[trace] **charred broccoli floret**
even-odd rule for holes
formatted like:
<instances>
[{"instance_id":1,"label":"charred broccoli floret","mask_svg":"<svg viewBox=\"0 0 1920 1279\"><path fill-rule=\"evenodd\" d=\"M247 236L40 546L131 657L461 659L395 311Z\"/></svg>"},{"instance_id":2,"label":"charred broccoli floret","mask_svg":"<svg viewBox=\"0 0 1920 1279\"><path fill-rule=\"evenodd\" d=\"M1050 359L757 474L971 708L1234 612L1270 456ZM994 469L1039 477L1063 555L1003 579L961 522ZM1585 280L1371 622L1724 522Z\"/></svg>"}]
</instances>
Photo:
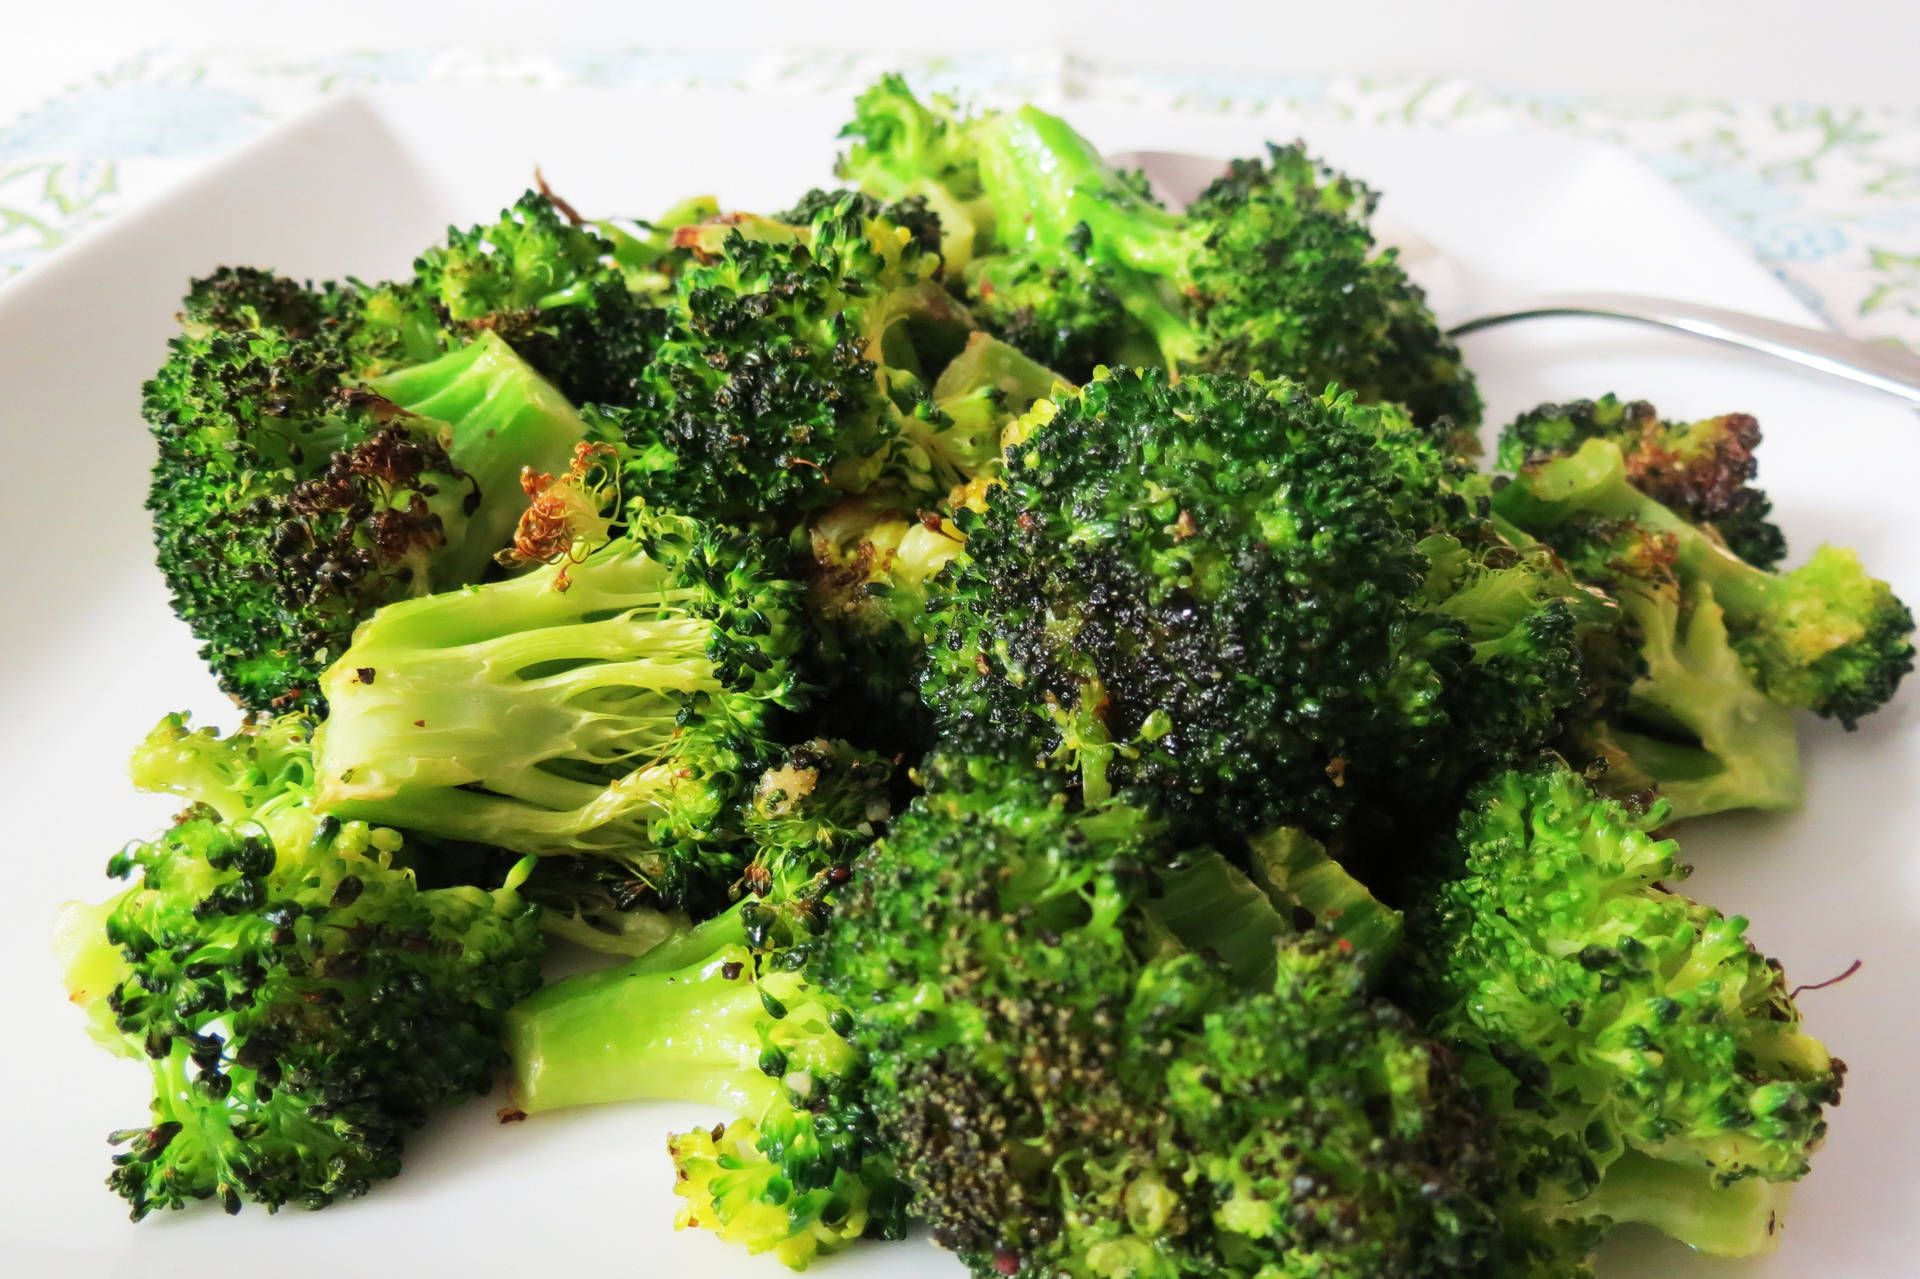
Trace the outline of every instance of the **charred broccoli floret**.
<instances>
[{"instance_id":1,"label":"charred broccoli floret","mask_svg":"<svg viewBox=\"0 0 1920 1279\"><path fill-rule=\"evenodd\" d=\"M879 1140L912 1193L912 1210L980 1276L1119 1274L1170 1276L1283 1273L1391 1276L1522 1273L1498 1268L1522 1244L1507 1238L1496 1206L1505 1192L1487 1125L1443 1052L1425 1041L1404 1015L1365 994L1365 973L1348 948L1319 933L1295 935L1269 911L1267 985L1236 985L1230 972L1165 936L1154 909L1168 852L1163 829L1137 810L1112 804L1075 812L1038 782L986 767L966 782L936 783L857 866L824 951L828 988L844 1000L871 1073L865 1085Z\"/></svg>"},{"instance_id":2,"label":"charred broccoli floret","mask_svg":"<svg viewBox=\"0 0 1920 1279\"><path fill-rule=\"evenodd\" d=\"M932 277L939 260L915 243L912 230L874 214L869 199L848 192L800 226L739 214L680 229L675 239L690 246L695 261L675 275L671 322L654 355L639 403L610 415L630 452L626 480L633 495L703 518L778 524L872 484L888 469L890 454L914 413L932 414L929 395L937 366L959 349L969 325L965 314ZM941 490L952 482L910 473L901 477Z\"/></svg>"},{"instance_id":3,"label":"charred broccoli floret","mask_svg":"<svg viewBox=\"0 0 1920 1279\"><path fill-rule=\"evenodd\" d=\"M1674 843L1647 834L1666 820L1664 804L1639 813L1596 795L1573 771L1555 761L1499 775L1476 790L1442 856L1437 881L1410 913L1399 973L1410 1005L1429 1016L1436 1037L1469 1056L1468 1070L1521 1150L1542 1211L1551 1216L1649 1223L1705 1251L1738 1255L1769 1249L1779 1203L1773 1185L1799 1179L1827 1127L1822 1108L1838 1102L1843 1066L1802 1028L1778 964L1756 952L1745 937L1746 922L1692 901L1666 887L1687 875Z\"/></svg>"},{"instance_id":4,"label":"charred broccoli floret","mask_svg":"<svg viewBox=\"0 0 1920 1279\"><path fill-rule=\"evenodd\" d=\"M640 378L666 325L665 313L631 288L614 254L616 245L547 193L529 191L491 223L448 229L446 243L428 250L415 261L413 279L365 289L352 340L364 372L381 372L419 362L436 349L452 349L483 333L497 334L575 403L630 404L640 395Z\"/></svg>"},{"instance_id":5,"label":"charred broccoli floret","mask_svg":"<svg viewBox=\"0 0 1920 1279\"><path fill-rule=\"evenodd\" d=\"M1569 559L1610 555L1609 541L1625 529L1632 538L1657 537L1665 541L1682 588L1706 587L1722 613L1731 642L1759 688L1775 701L1836 718L1849 727L1888 701L1913 663L1913 616L1886 584L1868 575L1852 551L1824 545L1803 565L1784 574L1757 568L1735 556L1720 539L1634 485L1626 456L1614 439L1595 437L1568 453L1526 468L1494 496L1495 511L1518 526L1558 547Z\"/></svg>"},{"instance_id":6,"label":"charred broccoli floret","mask_svg":"<svg viewBox=\"0 0 1920 1279\"><path fill-rule=\"evenodd\" d=\"M1509 548L1453 494L1454 464L1396 409L1359 406L1351 398L1229 376L1118 372L1036 405L1008 450L1004 482L986 489L983 510L954 516L968 541L933 597L925 694L942 733L1035 757L1076 776L1090 801L1114 793L1244 830L1296 823L1324 836L1358 813L1376 817L1450 810L1472 769L1538 748L1582 689L1571 600L1557 599L1547 563Z\"/></svg>"},{"instance_id":7,"label":"charred broccoli floret","mask_svg":"<svg viewBox=\"0 0 1920 1279\"><path fill-rule=\"evenodd\" d=\"M805 695L791 662L801 638L794 586L770 575L758 540L662 513L637 510L623 536L577 563L536 569L518 578L391 605L368 621L322 682L331 710L316 743L318 797L328 811L452 839L467 839L541 855L590 855L614 859L670 905L709 902L739 875L747 859L736 810L758 772L778 756L773 725Z\"/></svg>"},{"instance_id":8,"label":"charred broccoli floret","mask_svg":"<svg viewBox=\"0 0 1920 1279\"><path fill-rule=\"evenodd\" d=\"M186 306L187 333L172 342L168 360L144 389L144 411L160 451L148 499L160 565L180 616L203 644L202 654L228 692L250 709L318 705L319 672L344 648L355 625L381 604L475 581L509 540L526 501L517 479L523 466L557 470L586 429L567 402L499 339L487 334L465 347L367 386L354 384L338 344L313 329L320 317L315 295L281 289L264 276L230 272L197 284ZM295 327L274 327L268 313Z\"/></svg>"},{"instance_id":9,"label":"charred broccoli floret","mask_svg":"<svg viewBox=\"0 0 1920 1279\"><path fill-rule=\"evenodd\" d=\"M1589 438L1611 439L1621 448L1630 484L1693 522L1711 527L1736 555L1758 568L1772 569L1787 555L1784 534L1770 521L1771 501L1752 483L1757 473L1756 449L1760 442L1760 426L1751 415L1734 413L1687 423L1663 421L1648 401L1624 402L1609 393L1598 400L1542 405L1520 416L1503 430L1496 458L1499 467L1513 472L1573 452Z\"/></svg>"},{"instance_id":10,"label":"charred broccoli floret","mask_svg":"<svg viewBox=\"0 0 1920 1279\"><path fill-rule=\"evenodd\" d=\"M840 162L843 176L880 195L924 194L954 241L964 237L980 259L967 268L968 279L993 283L1055 281L1069 295L1054 300L1047 314L1067 319L1070 341L1059 345L1057 325L1001 327L1002 336L1036 342L1029 353L1044 361L1070 350L1076 363L1121 363L1137 350L1136 331L1151 337L1161 363L1174 371L1229 371L1295 378L1317 389L1335 380L1365 399L1405 403L1419 422L1449 439L1478 421L1481 404L1470 375L1390 249L1378 252L1367 226L1374 193L1312 160L1300 146L1270 147L1266 158L1239 160L1182 215L1160 208L1063 121L1033 107L963 117L946 101L920 104L895 76L864 93L844 134L856 139ZM1116 324L1098 298L1103 291L1116 297L1138 328ZM1004 269L991 265L994 254L1010 255ZM1092 348L1111 337L1117 344L1103 353Z\"/></svg>"},{"instance_id":11,"label":"charred broccoli floret","mask_svg":"<svg viewBox=\"0 0 1920 1279\"><path fill-rule=\"evenodd\" d=\"M214 1198L231 1214L244 1202L319 1208L399 1172L405 1132L448 1103L488 1089L504 1055L498 1040L506 1007L538 986L542 939L533 908L514 891L528 867L517 867L500 889L416 887L400 833L320 814L313 806L308 721L293 716L259 723L223 740L174 716L164 720L135 756L134 775L143 785L188 796L192 804L165 834L117 853L107 869L132 885L101 907L69 906L59 941L73 999L88 1008L105 1040L152 1071L151 1122L119 1133L109 1185L129 1202L134 1216Z\"/></svg>"}]
</instances>

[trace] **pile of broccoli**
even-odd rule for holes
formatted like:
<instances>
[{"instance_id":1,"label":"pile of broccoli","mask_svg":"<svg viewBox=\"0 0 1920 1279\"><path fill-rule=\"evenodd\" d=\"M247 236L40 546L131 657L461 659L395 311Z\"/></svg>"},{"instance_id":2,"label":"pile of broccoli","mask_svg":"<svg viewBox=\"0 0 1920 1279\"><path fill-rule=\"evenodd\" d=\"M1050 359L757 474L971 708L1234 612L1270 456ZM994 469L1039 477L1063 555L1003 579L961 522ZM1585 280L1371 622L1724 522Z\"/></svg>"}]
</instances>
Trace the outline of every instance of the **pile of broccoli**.
<instances>
[{"instance_id":1,"label":"pile of broccoli","mask_svg":"<svg viewBox=\"0 0 1920 1279\"><path fill-rule=\"evenodd\" d=\"M1800 802L1799 711L1854 724L1892 698L1914 659L1911 613L1850 551L1823 546L1794 569L1757 478L1758 424L1744 413L1682 423L1613 396L1537 408L1507 426L1483 469L1474 378L1369 220L1373 193L1290 146L1237 162L1187 210L1168 210L1061 120L1033 108L969 113L887 76L858 100L835 188L761 215L696 198L653 220L589 222L544 189L422 254L406 280L310 284L240 267L194 282L144 406L158 451L150 499L159 567L212 672L247 715L229 736L168 715L133 755L135 783L185 801L169 830L111 856L117 896L63 912L56 946L96 1039L149 1068L150 1114L117 1134L109 1183L138 1217L196 1199L320 1208L399 1172L406 1133L506 1074L516 1115L642 1098L705 1102L726 1118L670 1138L678 1221L790 1264L921 1226L980 1276L1576 1279L1611 1226L1639 1221L1715 1255L1764 1252L1839 1100L1844 1067L1804 1028L1781 970L1732 918L1688 897L1671 821ZM543 987L550 944L617 957Z\"/></svg>"}]
</instances>

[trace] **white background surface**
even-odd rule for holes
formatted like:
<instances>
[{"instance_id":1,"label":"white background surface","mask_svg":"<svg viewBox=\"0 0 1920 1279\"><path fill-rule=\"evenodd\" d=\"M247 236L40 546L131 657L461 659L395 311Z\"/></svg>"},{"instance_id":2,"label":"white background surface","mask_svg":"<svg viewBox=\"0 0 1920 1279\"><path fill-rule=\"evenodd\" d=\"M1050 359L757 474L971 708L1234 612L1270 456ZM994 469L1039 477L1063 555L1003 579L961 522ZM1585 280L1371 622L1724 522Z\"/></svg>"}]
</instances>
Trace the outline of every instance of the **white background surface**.
<instances>
[{"instance_id":1,"label":"white background surface","mask_svg":"<svg viewBox=\"0 0 1920 1279\"><path fill-rule=\"evenodd\" d=\"M1247 0L1171 3L1164 0L967 0L950 4L916 0L734 0L708 5L668 0L240 0L0 0L0 124L62 85L144 48L258 44L279 55L457 44L510 48L843 49L1083 57L1119 65L1245 69L1296 75L1423 73L1460 74L1507 87L1574 92L1920 106L1920 4L1913 0Z\"/></svg>"},{"instance_id":2,"label":"white background surface","mask_svg":"<svg viewBox=\"0 0 1920 1279\"><path fill-rule=\"evenodd\" d=\"M163 711L184 707L232 724L182 627L169 616L141 508L148 454L137 416L138 384L158 360L183 279L227 260L318 274L395 272L449 220L489 217L540 161L559 189L591 213L650 212L691 191L713 189L745 207L776 205L827 174L842 102L744 95L441 90L387 92L271 138L150 209L123 218L0 290L0 420L15 476L69 476L83 458L91 515L75 520L71 484L16 484L0 512L0 598L16 602L0 616L0 840L10 866L0 911L0 1095L9 1102L0 1163L0 1275L206 1279L211 1257L266 1258L278 1279L332 1279L354 1269L426 1279L544 1273L768 1279L787 1273L695 1231L675 1232L663 1134L714 1117L694 1107L623 1106L496 1125L499 1096L474 1102L410 1143L407 1172L366 1199L321 1213L177 1213L133 1229L103 1187L107 1131L140 1119L142 1072L93 1046L62 999L45 937L56 902L105 895L107 853L157 826L174 803L132 793L119 760ZM1730 817L1681 832L1698 896L1753 919L1752 937L1802 983L1866 961L1856 978L1803 998L1811 1028L1851 1063L1846 1099L1772 1261L1710 1262L1646 1233L1616 1239L1601 1279L1912 1279L1920 1249L1920 1037L1910 976L1920 965L1920 874L1912 851L1920 817L1920 691L1912 688L1855 734L1807 721L1808 806L1798 815ZM1612 283L1794 319L1805 314L1738 246L1721 238L1666 185L1621 156L1548 138L1324 128L1315 145L1387 191L1385 208L1474 270L1499 269L1544 289ZM1763 477L1799 557L1825 539L1854 547L1908 599L1920 598L1920 550L1901 519L1920 457L1914 414L1883 399L1678 337L1591 322L1549 322L1469 340L1494 423L1537 401L1616 391L1649 397L1675 417L1751 409L1768 430ZM1074 117L1101 145L1245 153L1261 140L1258 122L1111 112ZM958 1275L922 1242L867 1248L813 1272L827 1279ZM632 120L698 118L702 129L659 132L642 167L605 163ZM1461 171L1475 173L1472 201L1460 199ZM743 169L741 147L766 157Z\"/></svg>"}]
</instances>

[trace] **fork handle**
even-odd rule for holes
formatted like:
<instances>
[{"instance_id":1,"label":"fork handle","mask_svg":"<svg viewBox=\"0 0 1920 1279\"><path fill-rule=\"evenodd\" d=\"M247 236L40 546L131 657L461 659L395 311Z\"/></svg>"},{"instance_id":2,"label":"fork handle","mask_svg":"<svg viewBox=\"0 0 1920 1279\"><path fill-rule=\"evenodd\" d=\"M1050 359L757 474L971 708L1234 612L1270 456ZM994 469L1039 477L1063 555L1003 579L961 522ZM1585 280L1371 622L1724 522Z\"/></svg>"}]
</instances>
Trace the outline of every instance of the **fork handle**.
<instances>
[{"instance_id":1,"label":"fork handle","mask_svg":"<svg viewBox=\"0 0 1920 1279\"><path fill-rule=\"evenodd\" d=\"M1561 316L1594 316L1620 319L1670 329L1753 350L1902 398L1920 406L1920 355L1895 346L1871 343L1819 330L1717 308L1640 295L1607 293L1579 293L1540 297L1519 308L1485 315L1453 327L1449 335L1457 337L1498 325L1531 318Z\"/></svg>"}]
</instances>

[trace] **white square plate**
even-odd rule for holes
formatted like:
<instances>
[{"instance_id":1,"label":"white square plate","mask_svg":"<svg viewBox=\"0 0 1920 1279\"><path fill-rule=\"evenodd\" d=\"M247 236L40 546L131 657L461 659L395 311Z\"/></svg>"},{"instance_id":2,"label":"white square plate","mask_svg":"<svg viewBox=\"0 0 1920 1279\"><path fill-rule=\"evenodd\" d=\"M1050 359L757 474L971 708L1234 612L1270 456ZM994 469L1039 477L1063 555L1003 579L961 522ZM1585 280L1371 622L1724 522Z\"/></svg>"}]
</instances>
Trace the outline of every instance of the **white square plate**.
<instances>
[{"instance_id":1,"label":"white square plate","mask_svg":"<svg viewBox=\"0 0 1920 1279\"><path fill-rule=\"evenodd\" d=\"M142 1122L142 1072L93 1048L61 991L46 937L59 901L105 896L107 855L163 823L170 801L131 793L121 760L163 712L189 708L206 722L235 722L168 608L141 510L151 449L138 417L139 385L159 361L185 281L224 262L316 276L397 274L448 223L486 219L529 184L534 163L578 208L644 216L690 193L713 190L734 207L782 207L808 185L828 183L844 100L794 93L422 89L342 101L261 141L185 188L116 222L0 290L0 415L7 454L0 565L0 771L9 880L0 898L0 1092L9 1110L0 1175L0 1266L15 1275L205 1275L225 1257L261 1259L286 1279L357 1272L416 1276L581 1273L779 1275L698 1231L674 1232L664 1134L704 1119L697 1108L637 1105L496 1125L498 1096L471 1104L410 1141L406 1174L364 1199L319 1213L167 1214L134 1228L104 1188L107 1131ZM1818 981L1864 959L1857 977L1802 1000L1809 1023L1852 1067L1827 1148L1800 1194L1777 1257L1749 1263L1711 1262L1646 1233L1624 1232L1610 1245L1601 1275L1907 1277L1920 1256L1920 1028L1910 976L1920 970L1919 729L1911 691L1853 735L1811 720L1805 726L1808 804L1795 816L1722 818L1683 832L1698 896L1753 918L1752 936L1800 982ZM1354 129L1316 131L1313 147L1388 192L1385 208L1471 271L1543 289L1595 287L1662 293L1807 322L1791 296L1653 176L1617 154L1535 135ZM1752 411L1767 430L1762 479L1800 557L1825 539L1854 547L1909 600L1920 600L1920 550L1910 526L1920 422L1895 403L1687 339L1593 321L1551 321L1481 335L1467 345L1496 425L1535 402L1617 392L1651 399L1670 416ZM1102 146L1246 154L1272 126L1248 119L1080 110L1071 117ZM958 1274L952 1260L912 1241L821 1264L834 1275Z\"/></svg>"}]
</instances>

